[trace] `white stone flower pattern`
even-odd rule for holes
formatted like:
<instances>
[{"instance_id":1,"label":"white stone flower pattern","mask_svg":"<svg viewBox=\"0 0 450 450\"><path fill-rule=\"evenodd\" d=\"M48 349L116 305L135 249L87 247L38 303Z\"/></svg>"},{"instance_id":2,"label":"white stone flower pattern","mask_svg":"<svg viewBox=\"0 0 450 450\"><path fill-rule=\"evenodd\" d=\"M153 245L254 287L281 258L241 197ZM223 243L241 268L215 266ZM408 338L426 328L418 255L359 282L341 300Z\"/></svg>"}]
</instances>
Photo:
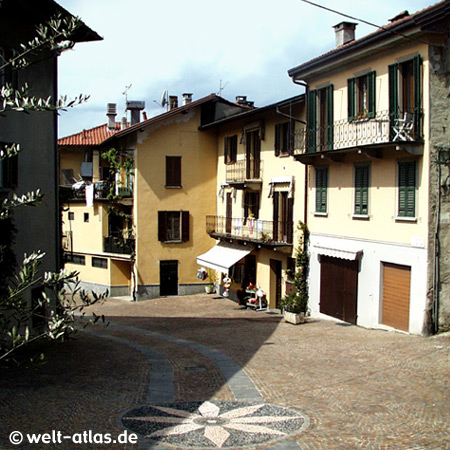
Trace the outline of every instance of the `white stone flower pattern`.
<instances>
[{"instance_id":1,"label":"white stone flower pattern","mask_svg":"<svg viewBox=\"0 0 450 450\"><path fill-rule=\"evenodd\" d=\"M308 424L307 417L299 412L282 407L266 404L245 404L238 402L189 402L155 405L149 405L127 412L122 418L122 423L129 429L145 437L165 445L189 448L231 448L266 443L303 431Z\"/></svg>"}]
</instances>

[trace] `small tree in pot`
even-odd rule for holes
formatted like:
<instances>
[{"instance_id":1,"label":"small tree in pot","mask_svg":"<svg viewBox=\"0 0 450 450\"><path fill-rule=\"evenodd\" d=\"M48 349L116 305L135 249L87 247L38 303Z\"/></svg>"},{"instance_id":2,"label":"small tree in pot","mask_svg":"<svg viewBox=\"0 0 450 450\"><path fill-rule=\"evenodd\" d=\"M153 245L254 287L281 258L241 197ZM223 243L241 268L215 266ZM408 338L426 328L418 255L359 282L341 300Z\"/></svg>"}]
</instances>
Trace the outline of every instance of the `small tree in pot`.
<instances>
[{"instance_id":1,"label":"small tree in pot","mask_svg":"<svg viewBox=\"0 0 450 450\"><path fill-rule=\"evenodd\" d=\"M294 292L286 296L281 300L280 304L285 320L295 324L304 322L304 318L308 311L308 303L309 299L308 286L309 264L309 253L308 249L309 243L309 231L306 224L300 221L298 227L300 233L295 261L295 270L293 275L294 281Z\"/></svg>"}]
</instances>

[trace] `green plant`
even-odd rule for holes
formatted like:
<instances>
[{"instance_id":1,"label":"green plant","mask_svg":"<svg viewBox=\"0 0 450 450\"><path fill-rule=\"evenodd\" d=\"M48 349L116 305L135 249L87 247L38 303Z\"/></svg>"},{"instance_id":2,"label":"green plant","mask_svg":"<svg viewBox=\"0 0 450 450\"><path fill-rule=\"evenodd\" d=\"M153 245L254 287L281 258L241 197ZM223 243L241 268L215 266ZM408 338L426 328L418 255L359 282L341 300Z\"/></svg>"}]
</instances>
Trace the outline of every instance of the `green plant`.
<instances>
[{"instance_id":1,"label":"green plant","mask_svg":"<svg viewBox=\"0 0 450 450\"><path fill-rule=\"evenodd\" d=\"M293 276L294 292L282 298L280 304L281 309L287 312L298 313L302 312L306 314L308 310L309 295L308 288L309 260L309 231L306 224L300 221L298 226L298 230L300 233L295 260L295 269Z\"/></svg>"}]
</instances>

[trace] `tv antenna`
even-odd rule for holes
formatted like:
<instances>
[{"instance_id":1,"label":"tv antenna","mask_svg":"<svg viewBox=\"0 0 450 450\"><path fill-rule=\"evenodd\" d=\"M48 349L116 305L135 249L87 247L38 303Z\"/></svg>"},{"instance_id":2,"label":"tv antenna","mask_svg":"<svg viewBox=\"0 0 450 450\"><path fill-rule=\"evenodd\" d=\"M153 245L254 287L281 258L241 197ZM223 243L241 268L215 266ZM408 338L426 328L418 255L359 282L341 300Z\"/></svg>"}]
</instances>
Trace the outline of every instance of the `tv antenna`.
<instances>
[{"instance_id":1,"label":"tv antenna","mask_svg":"<svg viewBox=\"0 0 450 450\"><path fill-rule=\"evenodd\" d=\"M222 79L220 79L219 91L217 95L222 96L222 92L229 83L230 82L226 82L223 86L222 81Z\"/></svg>"},{"instance_id":2,"label":"tv antenna","mask_svg":"<svg viewBox=\"0 0 450 450\"><path fill-rule=\"evenodd\" d=\"M129 84L129 85L125 87L125 91L121 94L125 96L126 102L128 101L127 96L127 94L131 87L132 87L132 83Z\"/></svg>"}]
</instances>

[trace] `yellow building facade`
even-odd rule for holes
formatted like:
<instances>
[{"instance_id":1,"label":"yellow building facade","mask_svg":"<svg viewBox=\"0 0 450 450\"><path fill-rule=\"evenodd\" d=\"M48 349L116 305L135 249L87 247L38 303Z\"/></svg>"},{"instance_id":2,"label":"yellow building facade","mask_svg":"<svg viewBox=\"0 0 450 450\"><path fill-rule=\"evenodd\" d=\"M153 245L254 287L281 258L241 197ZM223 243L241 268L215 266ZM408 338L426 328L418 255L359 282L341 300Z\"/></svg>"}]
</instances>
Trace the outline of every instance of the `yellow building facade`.
<instances>
[{"instance_id":1,"label":"yellow building facade","mask_svg":"<svg viewBox=\"0 0 450 450\"><path fill-rule=\"evenodd\" d=\"M404 14L392 20L387 29L358 40L354 39L355 24L344 22L335 27L338 46L335 50L290 70L289 74L295 82L307 88L307 124L304 129L305 145L294 157L307 168L308 186L308 223L311 233L310 309L313 315L319 317L332 317L363 326L400 330L417 334L429 333L438 323L437 303L429 295L437 286L433 284L435 241L432 236L430 208L432 159L434 150L430 133L432 110L430 85L434 72L430 58L433 52L432 43L443 44L442 36L430 31L421 21L434 15L436 22L444 18L431 8L415 15Z\"/></svg>"}]
</instances>

